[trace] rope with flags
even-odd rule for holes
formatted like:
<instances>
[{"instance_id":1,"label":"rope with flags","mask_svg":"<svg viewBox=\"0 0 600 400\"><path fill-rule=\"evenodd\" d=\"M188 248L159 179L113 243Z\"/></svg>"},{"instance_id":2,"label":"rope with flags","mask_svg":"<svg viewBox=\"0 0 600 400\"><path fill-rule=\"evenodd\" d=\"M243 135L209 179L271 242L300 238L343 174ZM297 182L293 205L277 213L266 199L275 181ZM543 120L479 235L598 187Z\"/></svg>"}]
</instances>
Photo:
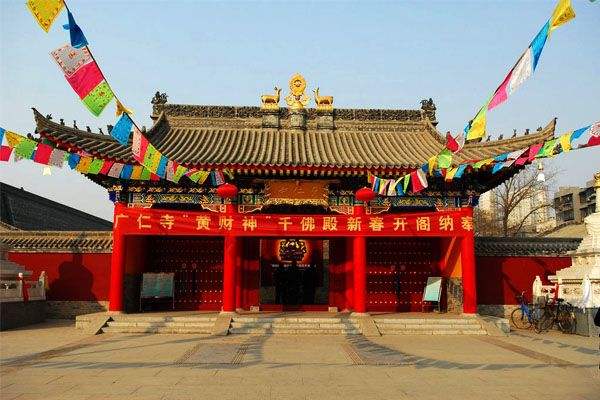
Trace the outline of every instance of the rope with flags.
<instances>
[{"instance_id":1,"label":"rope with flags","mask_svg":"<svg viewBox=\"0 0 600 400\"><path fill-rule=\"evenodd\" d=\"M600 145L600 121L576 130L567 132L557 137L511 152L504 153L492 158L473 160L451 167L451 158L447 158L442 162L435 164L426 163L416 170L397 179L387 179L368 174L368 179L373 191L383 196L402 196L412 189L412 193L417 193L427 187L427 175L441 177L448 182L461 178L466 173L476 172L483 168L491 170L492 174L496 174L504 168L514 165L521 166L529 164L538 159L550 158L562 153L577 149L581 149ZM586 141L579 140L583 137Z\"/></svg>"},{"instance_id":2,"label":"rope with flags","mask_svg":"<svg viewBox=\"0 0 600 400\"><path fill-rule=\"evenodd\" d=\"M128 109L118 97L100 68L89 46L88 41L80 27L77 23L66 1L62 0L28 0L26 5L43 30L47 32L64 8L67 13L68 23L62 26L69 31L70 44L66 44L54 50L50 53L63 73L65 78L72 88L89 111L98 117L114 98L116 102L116 116L120 117L110 132L111 136L123 146L128 146L133 127L132 151L134 159L146 170L160 178L172 181L177 177L185 176L194 182L202 184L210 177L213 184L219 185L225 182L224 173L231 178L233 174L228 170L221 170L208 171L185 167L173 160L169 159L154 147L144 135L139 127L131 117L132 111Z\"/></svg>"}]
</instances>

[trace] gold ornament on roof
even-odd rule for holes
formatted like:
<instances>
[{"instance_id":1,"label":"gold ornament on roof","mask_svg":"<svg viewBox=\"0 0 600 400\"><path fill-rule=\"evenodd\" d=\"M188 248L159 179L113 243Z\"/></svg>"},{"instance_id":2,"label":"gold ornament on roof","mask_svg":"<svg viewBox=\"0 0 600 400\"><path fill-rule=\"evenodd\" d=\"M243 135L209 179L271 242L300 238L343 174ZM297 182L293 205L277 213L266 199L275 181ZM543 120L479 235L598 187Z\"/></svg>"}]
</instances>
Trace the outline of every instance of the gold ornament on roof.
<instances>
[{"instance_id":1,"label":"gold ornament on roof","mask_svg":"<svg viewBox=\"0 0 600 400\"><path fill-rule=\"evenodd\" d=\"M309 98L304 92L306 88L306 82L303 76L299 74L294 74L296 75L292 76L289 82L289 86L291 93L285 97L286 102L291 109L296 110L302 109L309 103Z\"/></svg>"},{"instance_id":2,"label":"gold ornament on roof","mask_svg":"<svg viewBox=\"0 0 600 400\"><path fill-rule=\"evenodd\" d=\"M262 109L271 110L277 110L279 109L279 105L280 95L281 89L280 89L275 86L274 88L275 92L275 94L263 95L261 97L261 107Z\"/></svg>"},{"instance_id":3,"label":"gold ornament on roof","mask_svg":"<svg viewBox=\"0 0 600 400\"><path fill-rule=\"evenodd\" d=\"M325 110L329 111L333 110L333 96L320 96L319 93L319 88L317 87L314 91L313 89L314 94L315 102L317 110Z\"/></svg>"}]
</instances>

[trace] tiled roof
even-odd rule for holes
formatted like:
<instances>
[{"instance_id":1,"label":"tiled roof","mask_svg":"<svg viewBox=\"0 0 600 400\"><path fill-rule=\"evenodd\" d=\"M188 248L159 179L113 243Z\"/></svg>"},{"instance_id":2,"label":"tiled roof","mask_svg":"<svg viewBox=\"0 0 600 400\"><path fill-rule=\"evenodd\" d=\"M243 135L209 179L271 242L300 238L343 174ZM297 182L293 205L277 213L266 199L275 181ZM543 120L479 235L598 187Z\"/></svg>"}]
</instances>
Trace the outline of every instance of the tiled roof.
<instances>
[{"instance_id":1,"label":"tiled roof","mask_svg":"<svg viewBox=\"0 0 600 400\"><path fill-rule=\"evenodd\" d=\"M45 230L64 231L112 230L112 222L100 218L56 202L27 191L4 183L0 183L0 230L6 230L15 229L29 231Z\"/></svg>"},{"instance_id":2,"label":"tiled roof","mask_svg":"<svg viewBox=\"0 0 600 400\"><path fill-rule=\"evenodd\" d=\"M288 121L283 118L279 129L262 128L258 107L233 107L165 105L153 126L146 134L152 144L169 158L187 166L276 167L340 168L373 169L398 169L415 168L442 149L445 143L443 136L431 123L424 112L417 110L335 110L335 131L318 129L314 110L308 110L307 130L290 129ZM122 146L109 136L86 132L55 123L34 110L37 129L43 136L64 146L86 151L90 154L123 162L133 162L130 145ZM542 130L534 133L503 140L468 144L454 157L455 164L468 160L477 160L520 149L542 141L554 134L554 119ZM283 109L281 114L285 117L287 110Z\"/></svg>"},{"instance_id":3,"label":"tiled roof","mask_svg":"<svg viewBox=\"0 0 600 400\"><path fill-rule=\"evenodd\" d=\"M485 237L475 237L475 252L477 256L567 256L567 252L575 250L581 242L581 238L551 238L529 237L525 238Z\"/></svg>"},{"instance_id":4,"label":"tiled roof","mask_svg":"<svg viewBox=\"0 0 600 400\"><path fill-rule=\"evenodd\" d=\"M75 252L98 253L110 253L112 246L112 232L108 231L45 231L12 231L8 232L3 232L0 242L9 247L9 251L24 252Z\"/></svg>"}]
</instances>

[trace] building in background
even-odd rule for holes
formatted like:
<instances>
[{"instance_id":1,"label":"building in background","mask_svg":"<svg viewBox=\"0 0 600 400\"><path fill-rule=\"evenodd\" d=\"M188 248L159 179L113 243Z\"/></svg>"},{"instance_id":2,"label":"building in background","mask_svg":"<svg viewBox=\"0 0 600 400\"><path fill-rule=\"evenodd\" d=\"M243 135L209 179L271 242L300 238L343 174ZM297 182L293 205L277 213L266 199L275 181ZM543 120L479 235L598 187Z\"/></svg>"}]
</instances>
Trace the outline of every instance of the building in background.
<instances>
[{"instance_id":1,"label":"building in background","mask_svg":"<svg viewBox=\"0 0 600 400\"><path fill-rule=\"evenodd\" d=\"M37 195L22 189L0 182L0 225L3 230L48 231L112 231L112 222L103 219Z\"/></svg>"},{"instance_id":2,"label":"building in background","mask_svg":"<svg viewBox=\"0 0 600 400\"><path fill-rule=\"evenodd\" d=\"M555 228L556 222L551 205L548 185L537 183L536 185L526 189L520 190L527 190L526 197L508 212L508 221L509 231L513 232L522 224L516 235L519 236L534 236L551 230ZM478 206L478 211L481 215L483 221L489 221L488 225L492 224L492 228L487 232L485 228L479 229L488 235L502 235L501 222L505 212L502 206L502 196L512 196L504 192L499 187L480 195ZM549 206L540 208L539 205L547 204ZM515 193L512 197L517 197Z\"/></svg>"},{"instance_id":3,"label":"building in background","mask_svg":"<svg viewBox=\"0 0 600 400\"><path fill-rule=\"evenodd\" d=\"M595 203L596 199L595 190L593 186L594 181L592 179L587 182L585 187L560 187L554 197L554 206L556 213L557 225L562 226L568 224L582 224L585 217L593 213L595 209Z\"/></svg>"}]
</instances>

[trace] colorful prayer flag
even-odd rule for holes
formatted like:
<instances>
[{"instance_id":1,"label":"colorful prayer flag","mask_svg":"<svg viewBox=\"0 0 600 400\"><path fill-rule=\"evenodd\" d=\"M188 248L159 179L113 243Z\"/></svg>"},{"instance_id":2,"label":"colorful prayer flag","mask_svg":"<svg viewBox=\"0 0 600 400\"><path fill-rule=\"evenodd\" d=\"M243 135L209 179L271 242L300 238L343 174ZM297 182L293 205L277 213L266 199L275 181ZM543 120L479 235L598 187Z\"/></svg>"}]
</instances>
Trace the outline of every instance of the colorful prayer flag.
<instances>
[{"instance_id":1,"label":"colorful prayer flag","mask_svg":"<svg viewBox=\"0 0 600 400\"><path fill-rule=\"evenodd\" d=\"M104 109L112 99L114 95L111 90L106 81L102 81L99 85L94 88L83 100L83 101L86 106L95 116L99 116Z\"/></svg>"},{"instance_id":2,"label":"colorful prayer flag","mask_svg":"<svg viewBox=\"0 0 600 400\"><path fill-rule=\"evenodd\" d=\"M136 165L135 167L134 165L131 174L130 179L137 180L139 180L142 172L143 167L140 165Z\"/></svg>"},{"instance_id":3,"label":"colorful prayer flag","mask_svg":"<svg viewBox=\"0 0 600 400\"><path fill-rule=\"evenodd\" d=\"M459 144L455 138L448 132L446 135L446 148L452 152L453 153L457 152L459 149Z\"/></svg>"},{"instance_id":4,"label":"colorful prayer flag","mask_svg":"<svg viewBox=\"0 0 600 400\"><path fill-rule=\"evenodd\" d=\"M569 132L565 134L564 134L559 137L559 141L563 152L567 152L571 150L571 137L573 133L574 132Z\"/></svg>"},{"instance_id":5,"label":"colorful prayer flag","mask_svg":"<svg viewBox=\"0 0 600 400\"><path fill-rule=\"evenodd\" d=\"M468 165L466 164L460 164L455 174L454 175L455 178L461 178Z\"/></svg>"},{"instance_id":6,"label":"colorful prayer flag","mask_svg":"<svg viewBox=\"0 0 600 400\"><path fill-rule=\"evenodd\" d=\"M466 131L467 137L466 135L467 140L476 140L480 139L485 135L486 127L486 116L487 106L480 109L476 116L469 124Z\"/></svg>"},{"instance_id":7,"label":"colorful prayer flag","mask_svg":"<svg viewBox=\"0 0 600 400\"><path fill-rule=\"evenodd\" d=\"M131 129L133 125L133 122L127 113L122 113L121 117L114 126L109 134L118 141L122 146L127 146L131 132Z\"/></svg>"},{"instance_id":8,"label":"colorful prayer flag","mask_svg":"<svg viewBox=\"0 0 600 400\"><path fill-rule=\"evenodd\" d=\"M68 160L68 164L71 169L76 169L77 166L81 157L77 154L73 153L70 153L69 156Z\"/></svg>"},{"instance_id":9,"label":"colorful prayer flag","mask_svg":"<svg viewBox=\"0 0 600 400\"><path fill-rule=\"evenodd\" d=\"M68 154L66 151L54 148L51 155L49 160L48 165L55 166L59 168L63 168L62 167L66 158L68 158Z\"/></svg>"},{"instance_id":10,"label":"colorful prayer flag","mask_svg":"<svg viewBox=\"0 0 600 400\"><path fill-rule=\"evenodd\" d=\"M157 167L156 174L162 178L164 178L166 173L166 169L168 161L168 159L163 155L161 155L160 158L159 163Z\"/></svg>"},{"instance_id":11,"label":"colorful prayer flag","mask_svg":"<svg viewBox=\"0 0 600 400\"><path fill-rule=\"evenodd\" d=\"M34 161L38 163L47 165L49 163L50 159L52 153L54 148L53 147L43 143L39 143L37 146L34 156L33 161Z\"/></svg>"},{"instance_id":12,"label":"colorful prayer flag","mask_svg":"<svg viewBox=\"0 0 600 400\"><path fill-rule=\"evenodd\" d=\"M125 164L122 169L120 178L123 179L130 179L133 169L133 166L129 164Z\"/></svg>"},{"instance_id":13,"label":"colorful prayer flag","mask_svg":"<svg viewBox=\"0 0 600 400\"><path fill-rule=\"evenodd\" d=\"M88 169L88 174L97 174L101 171L104 164L104 160L95 158L91 161L89 168Z\"/></svg>"},{"instance_id":14,"label":"colorful prayer flag","mask_svg":"<svg viewBox=\"0 0 600 400\"><path fill-rule=\"evenodd\" d=\"M28 0L26 4L28 8L38 23L44 31L48 32L51 26L64 7L63 0Z\"/></svg>"},{"instance_id":15,"label":"colorful prayer flag","mask_svg":"<svg viewBox=\"0 0 600 400\"><path fill-rule=\"evenodd\" d=\"M535 37L530 45L532 51L533 57L533 68L534 72L537 67L541 53L545 45L548 36L550 25L550 21L548 21L542 28Z\"/></svg>"},{"instance_id":16,"label":"colorful prayer flag","mask_svg":"<svg viewBox=\"0 0 600 400\"><path fill-rule=\"evenodd\" d=\"M124 164L117 162L115 162L111 167L107 175L114 178L119 178L121 175L122 169L123 171Z\"/></svg>"},{"instance_id":17,"label":"colorful prayer flag","mask_svg":"<svg viewBox=\"0 0 600 400\"><path fill-rule=\"evenodd\" d=\"M452 162L452 157L453 159L452 152L448 149L444 149L439 153L438 158L438 164L439 168L448 168L451 166Z\"/></svg>"},{"instance_id":18,"label":"colorful prayer flag","mask_svg":"<svg viewBox=\"0 0 600 400\"><path fill-rule=\"evenodd\" d=\"M32 158L33 154L38 143L35 141L28 138L23 137L15 147L15 154L23 158L30 159Z\"/></svg>"},{"instance_id":19,"label":"colorful prayer flag","mask_svg":"<svg viewBox=\"0 0 600 400\"><path fill-rule=\"evenodd\" d=\"M554 150L558 143L558 141L556 138L545 142L542 147L537 154L536 157L537 158L551 157L553 154Z\"/></svg>"},{"instance_id":20,"label":"colorful prayer flag","mask_svg":"<svg viewBox=\"0 0 600 400\"><path fill-rule=\"evenodd\" d=\"M411 176L412 175L408 174L403 177L403 189L404 193L407 193L408 188Z\"/></svg>"},{"instance_id":21,"label":"colorful prayer flag","mask_svg":"<svg viewBox=\"0 0 600 400\"><path fill-rule=\"evenodd\" d=\"M5 129L0 127L0 146L3 142L5 132Z\"/></svg>"},{"instance_id":22,"label":"colorful prayer flag","mask_svg":"<svg viewBox=\"0 0 600 400\"><path fill-rule=\"evenodd\" d=\"M530 146L529 148L528 161L531 162L535 159L538 153L544 144L545 143L538 143L540 144L535 144Z\"/></svg>"},{"instance_id":23,"label":"colorful prayer flag","mask_svg":"<svg viewBox=\"0 0 600 400\"><path fill-rule=\"evenodd\" d=\"M50 53L52 57L67 78L70 77L85 65L92 62L91 54L87 48L76 49L68 44L65 44Z\"/></svg>"},{"instance_id":24,"label":"colorful prayer flag","mask_svg":"<svg viewBox=\"0 0 600 400\"><path fill-rule=\"evenodd\" d=\"M76 23L72 14L69 10L68 13L68 24L63 25L63 29L69 30L70 36L71 46L75 48L81 48L87 46L88 44L87 40L84 35L80 27Z\"/></svg>"},{"instance_id":25,"label":"colorful prayer flag","mask_svg":"<svg viewBox=\"0 0 600 400\"><path fill-rule=\"evenodd\" d=\"M116 104L116 116L119 116L123 114L123 113L128 114L133 114L133 112L127 108L117 99Z\"/></svg>"},{"instance_id":26,"label":"colorful prayer flag","mask_svg":"<svg viewBox=\"0 0 600 400\"><path fill-rule=\"evenodd\" d=\"M1 145L0 148L0 161L9 161L13 148L9 146Z\"/></svg>"},{"instance_id":27,"label":"colorful prayer flag","mask_svg":"<svg viewBox=\"0 0 600 400\"><path fill-rule=\"evenodd\" d=\"M89 62L81 67L72 75L66 78L69 83L80 99L84 99L88 95L103 82L103 76L98 66L95 62Z\"/></svg>"},{"instance_id":28,"label":"colorful prayer flag","mask_svg":"<svg viewBox=\"0 0 600 400\"><path fill-rule=\"evenodd\" d=\"M550 19L550 32L551 32L560 26L575 18L575 13L573 8L572 8L570 0L560 0L556 6Z\"/></svg>"},{"instance_id":29,"label":"colorful prayer flag","mask_svg":"<svg viewBox=\"0 0 600 400\"><path fill-rule=\"evenodd\" d=\"M524 81L528 79L531 75L533 71L532 54L531 48L528 48L523 54L515 66L511 74L511 77L508 86L508 94L511 95L522 85Z\"/></svg>"},{"instance_id":30,"label":"colorful prayer flag","mask_svg":"<svg viewBox=\"0 0 600 400\"><path fill-rule=\"evenodd\" d=\"M5 131L4 135L5 135L7 142L10 147L16 147L25 137L22 136L10 131Z\"/></svg>"},{"instance_id":31,"label":"colorful prayer flag","mask_svg":"<svg viewBox=\"0 0 600 400\"><path fill-rule=\"evenodd\" d=\"M445 177L445 181L449 181L448 182L452 181L455 175L458 171L459 167L452 167L454 168L450 168L446 173Z\"/></svg>"},{"instance_id":32,"label":"colorful prayer flag","mask_svg":"<svg viewBox=\"0 0 600 400\"><path fill-rule=\"evenodd\" d=\"M425 188L422 184L421 180L420 180L418 175L419 171L423 172L419 169L411 172L412 188L413 193L417 193L421 191Z\"/></svg>"}]
</instances>

